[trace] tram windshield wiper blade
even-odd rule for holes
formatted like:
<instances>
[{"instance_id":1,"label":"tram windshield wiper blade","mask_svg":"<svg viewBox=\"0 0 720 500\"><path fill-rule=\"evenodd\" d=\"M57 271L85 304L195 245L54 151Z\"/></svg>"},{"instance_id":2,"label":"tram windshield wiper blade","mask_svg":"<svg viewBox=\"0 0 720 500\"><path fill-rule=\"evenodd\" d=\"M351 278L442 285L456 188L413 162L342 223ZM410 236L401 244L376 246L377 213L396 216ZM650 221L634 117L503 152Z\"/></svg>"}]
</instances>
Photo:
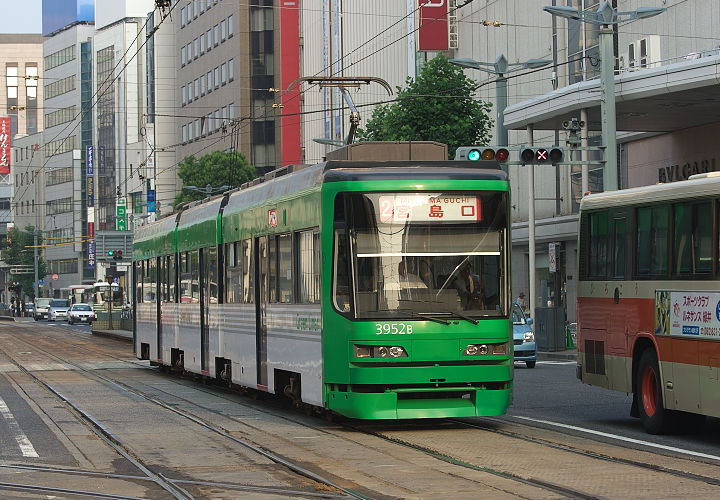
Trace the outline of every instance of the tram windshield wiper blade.
<instances>
[{"instance_id":1,"label":"tram windshield wiper blade","mask_svg":"<svg viewBox=\"0 0 720 500\"><path fill-rule=\"evenodd\" d=\"M439 313L419 312L415 312L414 314L424 319L431 320L442 324L449 325L450 321L446 319L437 316L434 314L445 314L443 313Z\"/></svg>"},{"instance_id":2,"label":"tram windshield wiper blade","mask_svg":"<svg viewBox=\"0 0 720 500\"><path fill-rule=\"evenodd\" d=\"M455 316L470 322L474 324L475 325L476 325L480 322L478 320L468 316L463 313L455 311L448 311L448 313Z\"/></svg>"}]
</instances>

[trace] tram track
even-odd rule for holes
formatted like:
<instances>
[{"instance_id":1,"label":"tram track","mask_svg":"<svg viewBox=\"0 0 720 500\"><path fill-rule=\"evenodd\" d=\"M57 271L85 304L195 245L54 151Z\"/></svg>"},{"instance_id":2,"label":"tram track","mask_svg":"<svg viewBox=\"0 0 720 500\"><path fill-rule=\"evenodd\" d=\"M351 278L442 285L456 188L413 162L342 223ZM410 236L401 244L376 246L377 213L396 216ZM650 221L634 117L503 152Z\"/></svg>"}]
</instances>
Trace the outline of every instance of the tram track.
<instances>
[{"instance_id":1,"label":"tram track","mask_svg":"<svg viewBox=\"0 0 720 500\"><path fill-rule=\"evenodd\" d=\"M148 466L132 455L119 438L110 432L108 428L55 388L32 373L15 360L7 350L0 346L0 350L18 370L30 378L65 404L77 418L87 425L100 439L144 473L146 477L155 482L174 497L180 499L193 498L189 494L177 485L182 483L244 490L286 495L331 498L360 498L364 499L368 497L336 483L280 456L233 435L225 429L211 423L189 412L170 405L148 395L141 391L119 381L111 379L52 353L36 344L31 344L16 335L12 335L15 340L25 343L45 355L73 368L74 371L80 372L105 384L134 395L175 414L231 441L273 462L286 468L296 474L326 487L335 489L344 494L334 494L330 492L312 492L304 490L293 490L285 488L267 488L236 484L170 480L161 474L153 472ZM142 365L101 352L102 355L137 366ZM83 346L88 351L94 350Z\"/></svg>"},{"instance_id":2,"label":"tram track","mask_svg":"<svg viewBox=\"0 0 720 500\"><path fill-rule=\"evenodd\" d=\"M356 425L342 422L342 429L373 436L396 445L408 448L456 466L485 473L534 488L538 488L563 498L599 498L603 495L577 488L573 482L552 481L544 478L519 474L505 468L486 465L442 448L427 446L415 441L412 435L413 426L420 428L430 426L427 422L423 423L380 425L376 423ZM505 438L528 443L591 460L623 466L635 467L689 481L701 482L714 487L720 485L720 478L656 464L646 461L625 458L593 451L590 444L584 449L548 439L534 437L523 432L522 428L537 429L536 426L487 417L474 422L456 419L443 421L450 426L444 430L451 430L452 426L491 433ZM344 439L348 439L347 433L340 433L325 426L309 424L304 416L290 417L284 412L272 411L272 407L248 405L248 407L330 435L340 436ZM242 405L236 398L229 397L233 392L221 385L215 386L211 389L192 383L193 389ZM112 371L108 370L106 382L130 391L142 397L153 399L157 398L112 377ZM179 396L177 392L169 392L151 384L152 390L195 406L197 402ZM134 361L120 358L88 346L88 350L138 367ZM214 409L202 407L204 411L226 418L235 418ZM687 460L691 459L665 455L668 459ZM520 431L509 430L511 425L520 426ZM243 424L262 432L266 431L243 422ZM402 433L400 437L390 435L394 430ZM177 405L167 407L170 411L178 410ZM193 418L204 420L191 412L187 412ZM356 442L360 442L362 438L351 438ZM484 439L478 438L479 443ZM620 447L626 451L630 449Z\"/></svg>"},{"instance_id":3,"label":"tram track","mask_svg":"<svg viewBox=\"0 0 720 500\"><path fill-rule=\"evenodd\" d=\"M575 454L586 457L645 469L656 472L667 474L681 478L704 482L711 485L720 486L720 478L697 474L666 467L656 464L620 457L616 457L588 450L584 450L561 443L540 439L523 434L506 430L497 429L487 425L476 424L464 420L452 419L450 420L456 424L485 431L520 440ZM507 425L507 421L490 418L485 418L486 421ZM516 424L522 426L529 426L529 424Z\"/></svg>"}]
</instances>

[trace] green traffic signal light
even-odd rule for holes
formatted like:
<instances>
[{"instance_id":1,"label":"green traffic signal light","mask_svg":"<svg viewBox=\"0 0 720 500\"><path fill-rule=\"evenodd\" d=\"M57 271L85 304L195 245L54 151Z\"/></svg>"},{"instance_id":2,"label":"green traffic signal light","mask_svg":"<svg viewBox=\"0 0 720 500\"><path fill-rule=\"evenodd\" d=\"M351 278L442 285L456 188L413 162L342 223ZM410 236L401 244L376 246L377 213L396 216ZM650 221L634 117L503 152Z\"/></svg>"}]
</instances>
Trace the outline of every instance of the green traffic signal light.
<instances>
[{"instance_id":1,"label":"green traffic signal light","mask_svg":"<svg viewBox=\"0 0 720 500\"><path fill-rule=\"evenodd\" d=\"M115 252L114 250L108 250L107 253L108 257L113 257Z\"/></svg>"}]
</instances>

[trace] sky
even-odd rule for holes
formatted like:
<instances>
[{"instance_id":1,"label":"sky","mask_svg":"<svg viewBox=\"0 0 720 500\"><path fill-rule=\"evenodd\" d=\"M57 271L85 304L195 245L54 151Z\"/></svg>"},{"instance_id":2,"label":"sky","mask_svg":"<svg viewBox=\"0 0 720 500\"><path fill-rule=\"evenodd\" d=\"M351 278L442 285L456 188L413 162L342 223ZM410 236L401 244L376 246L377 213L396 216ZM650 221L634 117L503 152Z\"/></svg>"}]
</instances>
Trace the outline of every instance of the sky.
<instances>
[{"instance_id":1,"label":"sky","mask_svg":"<svg viewBox=\"0 0 720 500\"><path fill-rule=\"evenodd\" d=\"M3 13L0 17L0 33L42 33L42 18L41 14L42 0L0 0L0 5L3 6Z\"/></svg>"}]
</instances>

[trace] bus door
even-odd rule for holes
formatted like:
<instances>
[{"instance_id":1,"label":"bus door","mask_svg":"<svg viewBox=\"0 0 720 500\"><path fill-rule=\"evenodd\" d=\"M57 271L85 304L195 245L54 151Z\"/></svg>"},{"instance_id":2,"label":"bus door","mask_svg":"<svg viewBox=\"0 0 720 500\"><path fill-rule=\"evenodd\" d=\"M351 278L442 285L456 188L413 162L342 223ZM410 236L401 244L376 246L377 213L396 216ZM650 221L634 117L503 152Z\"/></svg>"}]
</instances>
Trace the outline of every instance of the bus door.
<instances>
[{"instance_id":1,"label":"bus door","mask_svg":"<svg viewBox=\"0 0 720 500\"><path fill-rule=\"evenodd\" d=\"M628 337L638 332L639 325L630 322L640 317L639 311L633 309L637 302L633 297L634 289L627 281L631 279L631 269L632 231L627 222L632 218L623 210L613 214L609 221L609 249L611 266L610 270L611 280L608 285L608 292L610 299L609 321L607 323L607 342L606 349L608 354L612 354L624 356L628 348Z\"/></svg>"},{"instance_id":2,"label":"bus door","mask_svg":"<svg viewBox=\"0 0 720 500\"><path fill-rule=\"evenodd\" d=\"M255 243L256 257L255 255L256 291L256 350L257 384L260 389L267 390L268 379L267 368L267 316L268 294L268 236L257 237Z\"/></svg>"}]
</instances>

